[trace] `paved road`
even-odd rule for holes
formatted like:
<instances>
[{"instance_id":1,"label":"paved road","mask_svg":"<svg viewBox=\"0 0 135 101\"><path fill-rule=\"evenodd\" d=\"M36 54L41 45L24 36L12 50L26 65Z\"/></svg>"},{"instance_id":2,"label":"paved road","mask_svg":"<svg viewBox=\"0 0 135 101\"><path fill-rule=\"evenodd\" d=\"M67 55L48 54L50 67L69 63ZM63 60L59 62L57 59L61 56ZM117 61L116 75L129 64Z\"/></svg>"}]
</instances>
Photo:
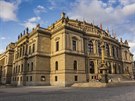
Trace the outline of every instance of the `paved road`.
<instances>
[{"instance_id":1,"label":"paved road","mask_svg":"<svg viewBox=\"0 0 135 101\"><path fill-rule=\"evenodd\" d=\"M14 88L0 88L0 101L135 101L135 86L122 86L124 87L119 87L101 88L64 88L46 87L32 87Z\"/></svg>"}]
</instances>

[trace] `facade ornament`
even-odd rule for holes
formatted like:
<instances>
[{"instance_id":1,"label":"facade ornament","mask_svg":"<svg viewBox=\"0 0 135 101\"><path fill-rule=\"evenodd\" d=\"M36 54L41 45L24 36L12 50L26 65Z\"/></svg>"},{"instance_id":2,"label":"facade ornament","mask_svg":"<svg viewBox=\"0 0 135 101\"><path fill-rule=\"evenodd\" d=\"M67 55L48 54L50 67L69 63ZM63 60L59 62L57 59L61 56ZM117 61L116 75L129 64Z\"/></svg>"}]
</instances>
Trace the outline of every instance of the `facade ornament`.
<instances>
[{"instance_id":1,"label":"facade ornament","mask_svg":"<svg viewBox=\"0 0 135 101\"><path fill-rule=\"evenodd\" d=\"M28 34L29 30L28 26L26 29L26 33Z\"/></svg>"},{"instance_id":2,"label":"facade ornament","mask_svg":"<svg viewBox=\"0 0 135 101\"><path fill-rule=\"evenodd\" d=\"M54 22L52 25L52 28L56 27L55 26Z\"/></svg>"},{"instance_id":3,"label":"facade ornament","mask_svg":"<svg viewBox=\"0 0 135 101\"><path fill-rule=\"evenodd\" d=\"M124 43L127 45L128 45L128 41L126 39Z\"/></svg>"},{"instance_id":4,"label":"facade ornament","mask_svg":"<svg viewBox=\"0 0 135 101\"><path fill-rule=\"evenodd\" d=\"M123 38L120 38L120 42L123 42L122 39Z\"/></svg>"},{"instance_id":5,"label":"facade ornament","mask_svg":"<svg viewBox=\"0 0 135 101\"><path fill-rule=\"evenodd\" d=\"M66 19L69 20L69 17L67 15Z\"/></svg>"},{"instance_id":6,"label":"facade ornament","mask_svg":"<svg viewBox=\"0 0 135 101\"><path fill-rule=\"evenodd\" d=\"M22 33L21 32L20 37L22 37Z\"/></svg>"},{"instance_id":7,"label":"facade ornament","mask_svg":"<svg viewBox=\"0 0 135 101\"><path fill-rule=\"evenodd\" d=\"M20 37L20 35L18 35L18 40Z\"/></svg>"},{"instance_id":8,"label":"facade ornament","mask_svg":"<svg viewBox=\"0 0 135 101\"><path fill-rule=\"evenodd\" d=\"M80 27L81 26L81 22L79 20L78 22L78 26Z\"/></svg>"},{"instance_id":9,"label":"facade ornament","mask_svg":"<svg viewBox=\"0 0 135 101\"><path fill-rule=\"evenodd\" d=\"M109 35L109 31L107 27L106 31Z\"/></svg>"},{"instance_id":10,"label":"facade ornament","mask_svg":"<svg viewBox=\"0 0 135 101\"><path fill-rule=\"evenodd\" d=\"M66 23L65 16L66 15L63 11L61 15L62 23Z\"/></svg>"},{"instance_id":11,"label":"facade ornament","mask_svg":"<svg viewBox=\"0 0 135 101\"><path fill-rule=\"evenodd\" d=\"M68 15L65 20L66 25L67 24L69 20Z\"/></svg>"},{"instance_id":12,"label":"facade ornament","mask_svg":"<svg viewBox=\"0 0 135 101\"><path fill-rule=\"evenodd\" d=\"M102 23L100 23L100 29L102 29Z\"/></svg>"},{"instance_id":13,"label":"facade ornament","mask_svg":"<svg viewBox=\"0 0 135 101\"><path fill-rule=\"evenodd\" d=\"M25 29L23 33L25 36Z\"/></svg>"},{"instance_id":14,"label":"facade ornament","mask_svg":"<svg viewBox=\"0 0 135 101\"><path fill-rule=\"evenodd\" d=\"M39 29L40 25L41 24L37 24L36 28L37 26Z\"/></svg>"},{"instance_id":15,"label":"facade ornament","mask_svg":"<svg viewBox=\"0 0 135 101\"><path fill-rule=\"evenodd\" d=\"M61 14L61 19L65 18L65 14L66 15L63 11Z\"/></svg>"}]
</instances>

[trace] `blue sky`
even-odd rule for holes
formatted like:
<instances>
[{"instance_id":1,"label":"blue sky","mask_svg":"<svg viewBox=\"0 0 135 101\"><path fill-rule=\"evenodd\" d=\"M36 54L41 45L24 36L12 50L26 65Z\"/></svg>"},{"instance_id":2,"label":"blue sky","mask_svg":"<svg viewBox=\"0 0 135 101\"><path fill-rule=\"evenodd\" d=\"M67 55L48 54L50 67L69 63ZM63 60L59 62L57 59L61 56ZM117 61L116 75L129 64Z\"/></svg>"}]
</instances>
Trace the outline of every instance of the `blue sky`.
<instances>
[{"instance_id":1,"label":"blue sky","mask_svg":"<svg viewBox=\"0 0 135 101\"><path fill-rule=\"evenodd\" d=\"M123 40L127 39L131 48L132 49L130 49L135 56L135 0L0 0L0 53L4 51L6 46L12 41L13 42L17 41L17 36L21 33L22 33L25 28L28 27L31 29L36 26L39 22L42 27L46 27L50 25L60 18L60 14L64 11L69 18L83 20L83 19L91 23L91 22L95 24L95 25L99 25L101 23L103 24L103 28L105 29L109 29L110 33L110 34L115 35L119 38L122 36Z\"/></svg>"}]
</instances>

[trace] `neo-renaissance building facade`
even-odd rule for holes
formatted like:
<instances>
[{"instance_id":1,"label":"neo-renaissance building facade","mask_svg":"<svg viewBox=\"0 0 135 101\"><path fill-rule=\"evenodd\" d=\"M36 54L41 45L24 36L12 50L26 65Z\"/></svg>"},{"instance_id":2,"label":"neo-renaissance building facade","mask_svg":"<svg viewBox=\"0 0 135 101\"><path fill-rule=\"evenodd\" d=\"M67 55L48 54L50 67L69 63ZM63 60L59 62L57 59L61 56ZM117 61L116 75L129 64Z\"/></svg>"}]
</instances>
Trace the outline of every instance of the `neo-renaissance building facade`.
<instances>
[{"instance_id":1,"label":"neo-renaissance building facade","mask_svg":"<svg viewBox=\"0 0 135 101\"><path fill-rule=\"evenodd\" d=\"M101 51L100 42L101 44L100 36L103 35L104 42L105 46L105 62L108 69L108 74L110 78L115 81L117 78L126 79L130 79L133 75L133 54L129 50L128 40L123 41L120 38L120 42L116 37L111 36L108 30L102 30L102 26L98 27L91 23L88 23L84 21L73 20L66 17L64 13L62 13L61 18L57 21L47 28L42 28L39 24L29 33L28 28L22 33L18 36L18 40L14 43L10 43L6 48L6 51L2 54L0 54L0 80L2 84L9 84L21 86L26 85L44 85L65 86L69 86L75 83L80 82L87 82L99 79L101 73L100 69L101 59Z\"/></svg>"}]
</instances>

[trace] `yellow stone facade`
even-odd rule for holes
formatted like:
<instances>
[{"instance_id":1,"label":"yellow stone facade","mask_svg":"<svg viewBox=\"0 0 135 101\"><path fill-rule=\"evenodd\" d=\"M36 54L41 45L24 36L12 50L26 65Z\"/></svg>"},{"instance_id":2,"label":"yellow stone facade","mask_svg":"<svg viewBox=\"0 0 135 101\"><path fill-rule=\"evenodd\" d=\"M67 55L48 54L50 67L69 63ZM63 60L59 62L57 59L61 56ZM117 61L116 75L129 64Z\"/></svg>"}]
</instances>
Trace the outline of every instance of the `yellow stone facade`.
<instances>
[{"instance_id":1,"label":"yellow stone facade","mask_svg":"<svg viewBox=\"0 0 135 101\"><path fill-rule=\"evenodd\" d=\"M99 79L99 75L103 73L100 72L101 56L101 51L100 44L101 42L100 37L102 34L105 44L105 62L109 69L108 74L112 79L116 80L116 79L124 76L130 79L133 75L133 56L129 50L128 41L123 42L122 39L119 42L118 39L110 35L108 30L103 30L102 28L86 22L84 21L73 20L66 17L64 13L62 13L61 18L53 24L47 28L42 28L39 24L29 32L28 28L22 33L18 36L18 40L14 43L10 43L7 47L5 52L0 55L0 68L1 66L0 80L2 84L9 84L21 86L34 85L42 85L65 86L69 86L77 82L88 82L92 80L96 80Z\"/></svg>"}]
</instances>

